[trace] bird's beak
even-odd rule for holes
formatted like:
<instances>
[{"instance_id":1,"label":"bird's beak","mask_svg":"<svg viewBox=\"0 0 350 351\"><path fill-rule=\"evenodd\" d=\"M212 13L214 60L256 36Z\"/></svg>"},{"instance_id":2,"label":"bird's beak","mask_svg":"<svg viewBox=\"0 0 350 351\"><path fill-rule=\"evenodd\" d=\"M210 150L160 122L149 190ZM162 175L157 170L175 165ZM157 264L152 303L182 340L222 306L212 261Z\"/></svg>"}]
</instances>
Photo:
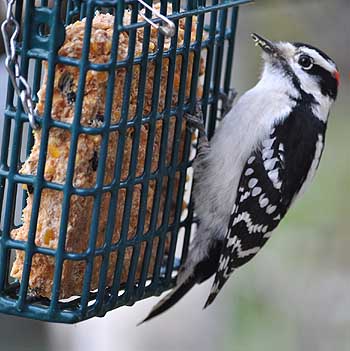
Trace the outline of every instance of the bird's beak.
<instances>
[{"instance_id":1,"label":"bird's beak","mask_svg":"<svg viewBox=\"0 0 350 351\"><path fill-rule=\"evenodd\" d=\"M278 57L276 56L281 56L281 52L280 51L277 47L276 44L270 41L255 33L252 33L251 36L256 46L260 46L261 47L263 51L272 56Z\"/></svg>"}]
</instances>

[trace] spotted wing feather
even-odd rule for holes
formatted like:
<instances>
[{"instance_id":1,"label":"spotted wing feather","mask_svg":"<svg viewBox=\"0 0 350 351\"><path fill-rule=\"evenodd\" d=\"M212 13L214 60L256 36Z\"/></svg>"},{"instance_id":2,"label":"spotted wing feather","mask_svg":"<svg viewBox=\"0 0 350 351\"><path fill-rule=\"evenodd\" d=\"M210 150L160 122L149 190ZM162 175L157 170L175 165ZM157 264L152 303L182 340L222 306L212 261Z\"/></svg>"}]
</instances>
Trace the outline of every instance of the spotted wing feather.
<instances>
[{"instance_id":1,"label":"spotted wing feather","mask_svg":"<svg viewBox=\"0 0 350 351\"><path fill-rule=\"evenodd\" d=\"M205 307L212 303L232 272L252 259L265 244L273 231L277 226L298 194L303 192L314 176L320 160L324 146L324 138L327 124L311 116L306 117L304 111L296 108L290 116L271 131L270 135L252 154L244 167L237 191L236 201L232 210L230 220L222 248L214 283Z\"/></svg>"},{"instance_id":2,"label":"spotted wing feather","mask_svg":"<svg viewBox=\"0 0 350 351\"><path fill-rule=\"evenodd\" d=\"M274 230L285 214L295 194L289 191L287 181L285 145L278 136L279 131L273 130L269 138L263 141L261 147L250 156L246 163L239 183L236 200L232 210L230 221L222 250L216 275L206 306L212 302L231 274L235 269L243 265L253 258L269 239L271 231Z\"/></svg>"}]
</instances>

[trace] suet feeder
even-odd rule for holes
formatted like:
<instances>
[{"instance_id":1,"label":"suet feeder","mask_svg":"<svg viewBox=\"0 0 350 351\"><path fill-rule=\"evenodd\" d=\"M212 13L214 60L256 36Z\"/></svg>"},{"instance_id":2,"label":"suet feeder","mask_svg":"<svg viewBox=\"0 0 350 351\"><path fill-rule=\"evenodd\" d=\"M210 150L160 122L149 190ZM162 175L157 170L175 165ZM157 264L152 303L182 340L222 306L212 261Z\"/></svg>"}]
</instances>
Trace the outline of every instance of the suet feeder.
<instances>
[{"instance_id":1,"label":"suet feeder","mask_svg":"<svg viewBox=\"0 0 350 351\"><path fill-rule=\"evenodd\" d=\"M204 114L208 135L212 136L223 105L222 97L230 92L238 6L249 0L178 1L106 0L8 1L7 19L1 27L6 48L9 81L2 135L0 175L1 234L0 241L0 312L52 322L73 323L97 316L104 316L106 312L151 296L159 295L172 286L178 267L186 256L194 221L190 191L192 178L191 167L195 151L196 135L187 127L183 115L195 111L198 101Z\"/></svg>"}]
</instances>

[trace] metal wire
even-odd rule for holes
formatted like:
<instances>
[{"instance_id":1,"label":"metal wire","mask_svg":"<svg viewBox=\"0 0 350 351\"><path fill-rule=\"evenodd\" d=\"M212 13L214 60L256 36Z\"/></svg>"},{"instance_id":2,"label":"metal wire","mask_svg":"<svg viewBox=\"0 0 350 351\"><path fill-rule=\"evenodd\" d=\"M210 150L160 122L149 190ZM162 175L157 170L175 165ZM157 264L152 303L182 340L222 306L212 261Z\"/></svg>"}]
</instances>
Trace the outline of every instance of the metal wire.
<instances>
[{"instance_id":1,"label":"metal wire","mask_svg":"<svg viewBox=\"0 0 350 351\"><path fill-rule=\"evenodd\" d=\"M140 16L145 20L152 26L158 30L162 34L167 37L173 37L175 34L176 28L174 23L151 6L142 0L136 0L142 5L149 10L159 19L165 24L160 25L156 23L150 19L141 11L139 11Z\"/></svg>"},{"instance_id":2,"label":"metal wire","mask_svg":"<svg viewBox=\"0 0 350 351\"><path fill-rule=\"evenodd\" d=\"M21 75L16 50L17 39L20 32L20 26L13 14L13 8L16 1L14 0L7 0L7 5L6 18L1 27L5 50L6 55L5 66L12 84L17 94L22 102L23 108L28 117L30 124L33 129L39 128L39 125L36 123L34 115L34 104L32 98L32 93L31 88L26 78Z\"/></svg>"}]
</instances>

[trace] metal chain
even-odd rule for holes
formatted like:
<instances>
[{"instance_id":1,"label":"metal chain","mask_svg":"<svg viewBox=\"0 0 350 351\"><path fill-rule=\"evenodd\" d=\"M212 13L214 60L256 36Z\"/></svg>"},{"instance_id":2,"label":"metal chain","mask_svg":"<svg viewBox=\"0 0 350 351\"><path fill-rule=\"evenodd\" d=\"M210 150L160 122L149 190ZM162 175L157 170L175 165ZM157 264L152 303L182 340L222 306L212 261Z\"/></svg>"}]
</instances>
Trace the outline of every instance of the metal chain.
<instances>
[{"instance_id":1,"label":"metal chain","mask_svg":"<svg viewBox=\"0 0 350 351\"><path fill-rule=\"evenodd\" d=\"M6 55L5 66L7 70L14 89L21 101L25 112L28 116L29 122L33 129L38 129L39 127L35 120L34 113L34 103L31 96L32 94L31 88L25 77L20 74L20 68L16 51L16 45L20 30L20 26L13 14L13 8L16 0L5 0L7 4L6 20L1 24L1 30L4 42Z\"/></svg>"}]
</instances>

